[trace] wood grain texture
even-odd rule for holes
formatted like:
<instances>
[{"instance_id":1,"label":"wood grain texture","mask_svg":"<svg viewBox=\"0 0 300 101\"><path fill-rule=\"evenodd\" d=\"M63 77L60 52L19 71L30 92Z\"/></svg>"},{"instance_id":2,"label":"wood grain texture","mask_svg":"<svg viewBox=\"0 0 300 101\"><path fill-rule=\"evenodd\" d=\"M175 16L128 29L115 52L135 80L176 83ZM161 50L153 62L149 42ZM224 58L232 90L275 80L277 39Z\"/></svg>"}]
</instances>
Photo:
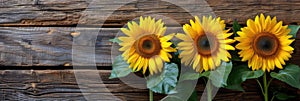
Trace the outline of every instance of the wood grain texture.
<instances>
[{"instance_id":1,"label":"wood grain texture","mask_svg":"<svg viewBox=\"0 0 300 101\"><path fill-rule=\"evenodd\" d=\"M110 54L111 42L107 41L115 36L117 30L113 29L106 29L100 32L102 33L97 36L99 32L99 29L93 29L85 28L81 29L71 28L53 28L49 27L47 28L43 27L33 28L20 27L16 28L8 27L0 27L0 38L1 36L0 44L0 51L1 56L0 63L1 65L12 66L42 66L40 65L47 66L54 66L71 64L72 58L72 45L75 38L73 35L75 33L79 34L80 38L84 38L84 40L89 40L80 43L84 48L97 47L93 50L95 50L95 57L99 66L107 66L111 65ZM91 54L87 53L81 53L87 55L87 56ZM88 44L93 43L92 46ZM90 36L96 36L96 38ZM97 34L92 34L96 32Z\"/></svg>"},{"instance_id":2,"label":"wood grain texture","mask_svg":"<svg viewBox=\"0 0 300 101\"><path fill-rule=\"evenodd\" d=\"M75 50L80 50L80 55L85 57L78 56L79 54L74 53L74 58L79 61L91 61L95 60L95 63L84 64L84 66L94 65L101 66L111 66L111 49L113 48L114 51L118 52L118 49L112 47L113 43L108 40L115 37L119 32L119 28L86 28L64 27L0 27L0 38L3 40L0 40L0 65L9 66L58 66L62 65L71 66L72 64L72 56L72 47ZM166 33L177 32L181 32L179 28L170 28ZM92 51L95 53L84 52L82 51ZM87 48L89 50L83 50ZM76 57L80 57L79 59Z\"/></svg>"},{"instance_id":3,"label":"wood grain texture","mask_svg":"<svg viewBox=\"0 0 300 101\"><path fill-rule=\"evenodd\" d=\"M130 100L148 101L148 90L135 88L133 87L145 87L145 81L126 80L126 84L122 79L108 79L111 71L106 69L110 69L111 64L111 57L118 49L112 49L112 44L109 40L119 34L119 28L124 26L127 22L140 16L154 16L163 20L169 28L167 33L182 32L181 25L187 23L192 19L194 15L204 15L215 14L225 20L229 26L235 20L244 25L248 18L254 19L255 15L262 13L273 16L277 16L277 20L281 20L286 24L300 24L300 0L294 0L208 0L204 1L200 0L190 0L191 2L175 0L75 0L0 0L0 66L72 66L77 63L77 65L92 66L100 66L100 70L93 70L89 68L78 70L5 70L0 68L0 100L83 100ZM220 89L215 99L216 101L231 100L237 101L252 100L261 101L262 97L260 93L259 88L254 80L248 80L243 85L247 92L241 92L224 89ZM271 86L280 86L298 97L293 100L300 101L300 91L289 86L281 82L274 80ZM300 65L300 36L298 35L294 52L293 57L290 62ZM202 94L205 86L203 82L199 81L196 88L199 97ZM167 95L155 94L155 100L159 100ZM79 50L80 54L76 54L72 48ZM71 56L77 56L76 61ZM75 76L78 74L83 74L78 77ZM85 82L79 83L80 79ZM94 75L99 74L101 78ZM49 67L45 69L54 69ZM6 69L11 67L4 67ZM22 67L17 68L22 69Z\"/></svg>"},{"instance_id":4,"label":"wood grain texture","mask_svg":"<svg viewBox=\"0 0 300 101\"><path fill-rule=\"evenodd\" d=\"M104 26L108 26L121 27L129 21L143 15L159 15L166 16L176 21L165 20L166 24L171 25L179 23L181 24L188 23L192 16L197 15L205 15L214 13L224 19L225 19L227 24L232 24L233 20L236 20L242 24L244 24L248 18L254 18L256 14L264 13L268 15L275 16L280 20L283 20L287 24L293 23L294 24L300 24L300 5L300 1L296 0L220 0L217 1L211 0L204 1L200 0L180 1L176 0L167 0L163 1L159 0L113 0L115 1L107 0L0 0L0 26L76 26L77 24L91 26L101 26L104 22Z\"/></svg>"},{"instance_id":5,"label":"wood grain texture","mask_svg":"<svg viewBox=\"0 0 300 101\"><path fill-rule=\"evenodd\" d=\"M72 66L73 63L72 60L79 61L87 61L87 63L82 65L87 66L93 65L102 66L111 66L111 57L118 54L117 45L109 41L117 35L121 35L119 28L86 28L64 27L0 27L0 38L3 40L0 40L0 65L5 66ZM292 63L300 65L299 61L300 59L300 52L297 51L300 49L300 36L298 35L295 46L295 50L293 56L291 60ZM182 29L179 27L169 27L166 33L173 33L182 32ZM81 51L80 55L84 57L77 56L74 52L74 58L77 59L72 59L72 49ZM88 52L81 52L83 51L90 51ZM96 62L90 62L94 60Z\"/></svg>"},{"instance_id":6,"label":"wood grain texture","mask_svg":"<svg viewBox=\"0 0 300 101\"><path fill-rule=\"evenodd\" d=\"M124 84L123 82L118 79L107 79L110 74L110 70L60 70L0 70L0 100L67 100L65 99L72 100L117 100L117 99L130 101L135 100L148 101L148 90L144 89L135 88L131 85ZM255 100L260 101L262 98L259 92L259 88L254 80L250 80L245 82L242 86L245 88L246 92L233 91L225 89L220 89L215 99L215 100L219 101L227 99L237 101L244 101ZM203 92L205 85L200 80L196 88L198 92L199 98ZM75 71L79 74L82 73L84 77L88 77L84 83L78 83L78 79L74 74ZM156 101L166 96L167 95L155 94L155 99ZM300 95L299 91L295 89L288 88L289 91L293 92L297 95ZM93 78L92 76L94 73L99 74L101 78ZM144 85L144 82L134 83L137 85ZM293 100L299 100L300 98L299 96ZM102 79L103 82L96 82ZM282 84L283 88L287 84ZM274 82L279 82L275 80Z\"/></svg>"}]
</instances>

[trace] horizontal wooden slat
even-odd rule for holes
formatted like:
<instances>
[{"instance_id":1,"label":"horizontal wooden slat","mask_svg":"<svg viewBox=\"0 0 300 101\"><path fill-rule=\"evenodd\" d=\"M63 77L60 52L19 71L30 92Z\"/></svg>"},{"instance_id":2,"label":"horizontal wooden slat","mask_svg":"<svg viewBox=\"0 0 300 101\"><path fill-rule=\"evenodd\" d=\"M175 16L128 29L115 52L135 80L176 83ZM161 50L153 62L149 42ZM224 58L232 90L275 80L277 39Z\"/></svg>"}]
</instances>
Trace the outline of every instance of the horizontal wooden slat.
<instances>
[{"instance_id":1,"label":"horizontal wooden slat","mask_svg":"<svg viewBox=\"0 0 300 101\"><path fill-rule=\"evenodd\" d=\"M297 0L271 0L273 1L263 0L259 1L255 0L220 0L216 1L210 0L206 1L202 0L191 0L187 1L173 0L137 0L139 1L131 0L114 0L113 2L110 0L0 0L0 26L76 26L76 24L94 26L99 26L105 22L104 26L122 26L130 20L143 15L161 15L169 17L176 21L166 20L166 24L172 25L178 23L183 24L188 23L192 16L199 14L200 15L214 13L226 20L226 24L232 24L233 20L237 20L244 25L248 18L254 18L255 15L262 13L278 17L279 20L283 20L287 24L293 23L295 24L299 24L300 18L300 2Z\"/></svg>"},{"instance_id":2,"label":"horizontal wooden slat","mask_svg":"<svg viewBox=\"0 0 300 101\"><path fill-rule=\"evenodd\" d=\"M117 47L112 47L112 45L117 46L108 40L113 38L117 35L121 34L119 28L86 28L64 27L0 27L0 38L3 40L0 40L0 65L9 66L64 66L72 66L72 60L77 60L73 62L77 63L76 61L85 61L90 62L84 65L86 66L92 65L103 66L111 66L111 56L116 54L118 51ZM300 41L296 40L295 49L291 62L300 65L299 61L300 59L300 52L297 51L300 49ZM166 33L174 33L183 32L181 27L169 27ZM72 59L72 48L81 51L77 54L73 51L74 55L74 59ZM297 39L300 39L300 36L298 35ZM93 64L92 60L95 60L95 63ZM83 51L90 51L88 52L82 52ZM95 55L95 59L93 58ZM113 51L110 50L113 49Z\"/></svg>"},{"instance_id":3,"label":"horizontal wooden slat","mask_svg":"<svg viewBox=\"0 0 300 101\"><path fill-rule=\"evenodd\" d=\"M114 29L108 29L102 30L98 36L97 35L100 29L80 28L81 29L71 28L53 28L49 27L25 28L0 27L0 36L2 40L0 40L0 52L1 56L0 63L1 65L12 66L52 66L65 65L72 64L72 46L74 38L71 34L77 33L81 33L80 37L83 37L85 41L81 43L82 47L89 48L96 47L95 51L96 53L96 61L99 66L111 66L110 53L111 44L108 40L114 37L118 31ZM87 56L93 53L81 53ZM95 35L96 37L91 37ZM90 45L88 44L93 43Z\"/></svg>"},{"instance_id":4,"label":"horizontal wooden slat","mask_svg":"<svg viewBox=\"0 0 300 101\"><path fill-rule=\"evenodd\" d=\"M118 79L108 79L110 74L110 70L48 70L0 70L0 100L63 100L67 99L72 100L115 100L119 99L124 100L134 100L138 99L142 101L148 100L148 90L146 89L132 88L134 86L125 84ZM246 92L233 91L225 89L220 89L214 100L222 100L226 99L235 100L256 100L260 101L262 98L259 92L259 88L254 80L247 80L243 85L246 91ZM199 81L197 87L196 87L199 97L202 95L205 85L203 82ZM81 76L86 78L84 83L77 83L82 78L74 76L74 71ZM288 88L287 90L299 95L299 91L293 88ZM158 100L164 97L166 95L155 94L155 100ZM135 85L144 85L144 82L136 82ZM101 78L94 77L93 76L94 74L102 76ZM278 84L279 81L273 80L274 84ZM281 84L282 87L286 87L286 84ZM293 100L300 99L299 96ZM100 78L102 82L96 82L100 80Z\"/></svg>"},{"instance_id":5,"label":"horizontal wooden slat","mask_svg":"<svg viewBox=\"0 0 300 101\"><path fill-rule=\"evenodd\" d=\"M170 29L167 33L182 32L181 28L173 26L181 26L182 24L189 23L189 19L192 19L194 15L205 15L214 13L226 21L225 23L231 25L234 20L237 20L240 24L244 24L248 18L254 18L255 15L262 13L273 16L277 16L277 19L281 20L286 24L300 24L300 0L264 0L260 1L254 0L207 0L207 3L201 0L192 0L189 2L182 0L113 0L11 0L0 0L0 66L71 66L75 63L87 66L92 65L102 66L99 69L109 69L111 65L111 53L112 43L107 40L115 37L119 33L119 28L125 25L129 21L140 16L152 15L161 18L159 15L165 16L163 20ZM93 70L87 67L88 70L76 70L77 73L81 73L82 79L76 78L73 70L0 70L0 100L99 100L135 100L144 101L148 100L148 89L142 89L134 88L130 85L145 87L144 81L127 80L126 84L120 79L108 79L111 70ZM247 92L241 92L222 89L221 88L214 100L262 100L259 88L254 80L248 80L243 85ZM295 50L291 62L299 65L300 55L300 46L299 42L300 36L298 35L296 42ZM293 94L300 95L300 91L289 86L279 81L274 80L270 87L279 85ZM199 96L203 93L204 85L200 80L196 88ZM166 95L155 94L155 100L159 100ZM71 48L75 48L81 51L89 51L78 54ZM100 75L102 78L93 77L95 73ZM298 96L292 100L299 101L300 97ZM78 80L86 80L81 85ZM72 59L72 54L78 57ZM96 82L101 79L103 82ZM81 28L75 28L76 25ZM95 64L91 63L95 60ZM117 49L112 50L117 52ZM4 67L6 69L11 67Z\"/></svg>"}]
</instances>

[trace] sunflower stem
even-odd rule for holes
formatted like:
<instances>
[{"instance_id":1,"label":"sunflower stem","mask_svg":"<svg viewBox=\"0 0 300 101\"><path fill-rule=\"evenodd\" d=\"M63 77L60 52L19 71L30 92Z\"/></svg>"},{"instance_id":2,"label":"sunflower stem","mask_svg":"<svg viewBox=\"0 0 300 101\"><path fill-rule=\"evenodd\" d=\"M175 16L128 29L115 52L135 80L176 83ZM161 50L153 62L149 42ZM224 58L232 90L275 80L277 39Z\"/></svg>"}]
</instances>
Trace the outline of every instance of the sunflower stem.
<instances>
[{"instance_id":1,"label":"sunflower stem","mask_svg":"<svg viewBox=\"0 0 300 101\"><path fill-rule=\"evenodd\" d=\"M153 93L149 88L149 101L153 101Z\"/></svg>"},{"instance_id":2,"label":"sunflower stem","mask_svg":"<svg viewBox=\"0 0 300 101\"><path fill-rule=\"evenodd\" d=\"M207 85L207 97L208 101L212 101L212 87L211 82L208 78Z\"/></svg>"},{"instance_id":3,"label":"sunflower stem","mask_svg":"<svg viewBox=\"0 0 300 101\"><path fill-rule=\"evenodd\" d=\"M268 101L268 89L267 76L266 72L264 72L263 80L264 88L264 100L267 101Z\"/></svg>"}]
</instances>

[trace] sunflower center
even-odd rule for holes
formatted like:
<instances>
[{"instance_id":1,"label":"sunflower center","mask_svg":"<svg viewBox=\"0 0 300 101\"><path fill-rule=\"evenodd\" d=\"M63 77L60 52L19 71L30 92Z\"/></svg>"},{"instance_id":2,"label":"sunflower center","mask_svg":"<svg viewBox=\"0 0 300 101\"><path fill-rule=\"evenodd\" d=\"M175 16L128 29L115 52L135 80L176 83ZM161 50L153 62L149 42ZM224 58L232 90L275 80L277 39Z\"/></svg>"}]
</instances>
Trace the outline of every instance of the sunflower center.
<instances>
[{"instance_id":1,"label":"sunflower center","mask_svg":"<svg viewBox=\"0 0 300 101\"><path fill-rule=\"evenodd\" d=\"M279 47L279 41L276 37L275 35L268 33L263 33L259 34L255 37L253 47L254 51L259 55L264 57L267 56L271 56L277 53L277 51Z\"/></svg>"},{"instance_id":2,"label":"sunflower center","mask_svg":"<svg viewBox=\"0 0 300 101\"><path fill-rule=\"evenodd\" d=\"M161 49L161 44L159 38L158 38L153 34L149 35L146 35L142 37L136 41L134 46L138 54L144 57L149 58L153 56L158 55Z\"/></svg>"},{"instance_id":3,"label":"sunflower center","mask_svg":"<svg viewBox=\"0 0 300 101\"><path fill-rule=\"evenodd\" d=\"M203 35L196 37L195 42L195 43L197 47L198 53L202 55L210 55L216 51L218 47L217 46L218 44L216 38L210 35Z\"/></svg>"}]
</instances>

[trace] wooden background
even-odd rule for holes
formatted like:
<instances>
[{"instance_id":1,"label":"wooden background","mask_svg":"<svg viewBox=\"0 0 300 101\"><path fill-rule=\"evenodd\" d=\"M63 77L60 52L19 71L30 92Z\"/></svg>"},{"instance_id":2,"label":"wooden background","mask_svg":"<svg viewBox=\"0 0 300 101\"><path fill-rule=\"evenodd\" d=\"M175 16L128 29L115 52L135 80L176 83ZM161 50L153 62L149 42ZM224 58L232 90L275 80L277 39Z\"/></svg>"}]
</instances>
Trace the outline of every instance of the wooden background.
<instances>
[{"instance_id":1,"label":"wooden background","mask_svg":"<svg viewBox=\"0 0 300 101\"><path fill-rule=\"evenodd\" d=\"M248 18L253 18L258 14L263 13L267 15L276 16L278 20L284 21L284 24L300 24L300 0L207 0L207 4L201 0L191 0L192 2L181 1L176 3L177 5L165 1L155 0L140 0L136 1L130 0L0 0L0 73L0 100L98 100L117 100L114 98L106 96L111 93L122 100L148 100L148 91L145 89L138 89L130 87L125 84L118 79L108 79L111 71L111 51L112 43L107 40L115 37L121 28L129 21L143 15L162 15L173 19L177 22L170 20L165 20L167 26L173 31L179 31L178 23L181 25L189 22L193 15L198 13L200 7L204 14L214 13L226 21L227 25L231 26L233 21L236 20L243 26ZM94 72L101 74L102 83L94 82L94 79L87 79L88 83L84 84L84 89L79 89L72 66L72 45L74 38L83 33L93 33L97 32L97 38L94 43L96 63L98 70L87 69L83 67L75 71L89 77ZM246 92L233 91L221 88L214 100L262 100L261 94L255 81L250 80L243 84ZM296 51L300 49L300 35L296 39L295 51L290 62L300 66L300 52ZM293 94L298 95L294 100L300 100L300 90L295 89L285 84L275 80L275 85L279 84ZM199 96L203 93L204 84L199 82L196 88ZM155 101L162 98L166 95L155 94ZM95 99L86 99L83 95L87 96ZM85 52L84 55L92 55ZM101 99L96 95L102 95ZM203 9L209 7L212 9ZM90 89L96 89L91 92ZM81 43L85 45L89 43ZM109 90L102 90L105 88ZM133 1L129 3L126 2Z\"/></svg>"}]
</instances>

